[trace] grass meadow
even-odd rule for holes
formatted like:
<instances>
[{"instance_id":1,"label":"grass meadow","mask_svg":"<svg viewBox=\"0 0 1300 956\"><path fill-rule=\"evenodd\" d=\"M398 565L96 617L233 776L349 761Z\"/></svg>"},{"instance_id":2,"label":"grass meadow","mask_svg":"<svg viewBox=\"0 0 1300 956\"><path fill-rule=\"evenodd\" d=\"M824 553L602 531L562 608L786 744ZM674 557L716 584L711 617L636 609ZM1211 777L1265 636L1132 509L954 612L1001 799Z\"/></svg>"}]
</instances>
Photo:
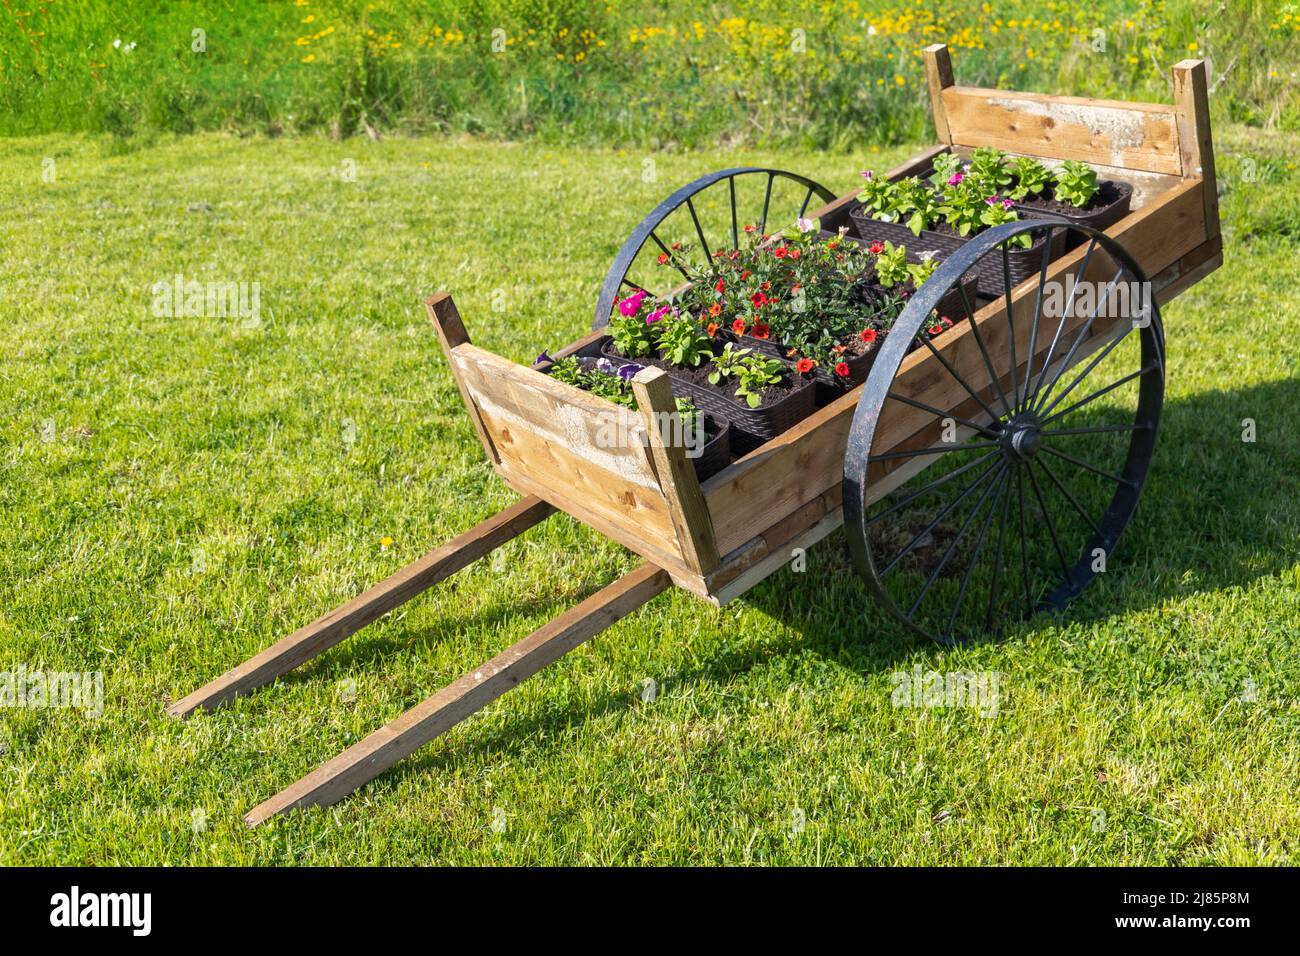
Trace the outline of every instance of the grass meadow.
<instances>
[{"instance_id":1,"label":"grass meadow","mask_svg":"<svg viewBox=\"0 0 1300 956\"><path fill-rule=\"evenodd\" d=\"M451 290L477 343L519 361L582 333L602 274L631 226L675 185L723 165L774 162L845 191L866 164L884 168L916 147L867 146L847 154L748 146L656 155L658 180L643 181L645 151L437 137L352 138L158 134L145 146L75 131L7 139L0 157L0 669L104 671L103 715L56 709L0 710L0 864L85 864L1244 864L1300 861L1300 423L1297 135L1223 123L1217 130L1227 263L1165 310L1169 370L1163 428L1146 496L1112 569L1061 618L1034 617L997 642L956 650L922 644L885 622L852 570L839 532L810 552L806 572L781 571L740 602L715 610L678 591L660 597L342 803L245 830L243 812L632 566L631 555L561 514L280 682L225 709L181 722L165 716L165 705L512 500L487 466L420 303L433 290ZM175 275L260 283L260 319L155 316L150 286ZM917 669L1000 673L999 712L892 706L892 675Z\"/></svg>"},{"instance_id":2,"label":"grass meadow","mask_svg":"<svg viewBox=\"0 0 1300 956\"><path fill-rule=\"evenodd\" d=\"M1188 55L1213 63L1216 115L1229 122L1295 131L1300 128L1300 6L1295 0L943 0L761 1L708 5L681 0L312 0L187 0L163 4L101 0L6 0L0 7L0 133L105 132L124 142L205 129L269 135L319 130L340 137L372 132L460 133L560 143L698 148L723 142L843 150L916 141L929 135L921 49L934 41L950 45L960 80L968 84L1148 100L1168 99L1168 66Z\"/></svg>"}]
</instances>

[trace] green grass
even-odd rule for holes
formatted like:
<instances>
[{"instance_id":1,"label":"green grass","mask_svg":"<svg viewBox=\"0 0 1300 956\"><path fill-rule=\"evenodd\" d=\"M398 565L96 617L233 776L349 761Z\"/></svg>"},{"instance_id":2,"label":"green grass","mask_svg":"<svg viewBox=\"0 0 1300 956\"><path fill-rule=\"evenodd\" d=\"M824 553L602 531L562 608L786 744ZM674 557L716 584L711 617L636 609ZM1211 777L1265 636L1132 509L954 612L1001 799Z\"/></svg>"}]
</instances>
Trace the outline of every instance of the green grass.
<instances>
[{"instance_id":1,"label":"green grass","mask_svg":"<svg viewBox=\"0 0 1300 956\"><path fill-rule=\"evenodd\" d=\"M64 135L8 141L0 165L0 408L0 669L104 670L104 716L60 710L0 710L0 863L340 863L1294 863L1300 860L1300 666L1300 393L1295 138L1220 129L1227 264L1167 309L1169 374L1164 426L1146 497L1112 570L1061 619L1035 618L996 643L944 651L882 626L837 534L811 551L806 573L783 572L721 611L676 591L661 597L340 804L246 831L241 813L632 566L631 555L560 515L275 685L214 714L174 722L163 710L173 700L512 500L486 465L419 301L435 289L452 290L476 343L524 360L585 330L600 277L632 224L678 183L722 165L773 161L845 190L863 165L886 166L907 150L849 156L743 151L657 156L658 182L642 182L642 153L422 139L338 142L197 135L122 154L103 141ZM999 671L1004 695L998 715L891 706L891 673L922 669ZM260 283L262 322L152 316L150 284L174 276ZM1239 440L1245 417L1258 421L1258 442ZM339 177L344 159L358 162L357 182ZM646 678L659 686L653 703L640 699ZM808 823L791 836L795 807Z\"/></svg>"},{"instance_id":2,"label":"green grass","mask_svg":"<svg viewBox=\"0 0 1300 956\"><path fill-rule=\"evenodd\" d=\"M161 4L124 0L12 0L0 6L0 133L7 135L67 131L110 132L124 139L173 132L234 129L267 133L325 130L344 137L374 128L478 134L599 145L615 142L700 147L726 141L849 149L866 142L905 142L928 135L922 47L938 41L950 44L960 83L1127 99L1168 99L1169 66L1187 56L1206 57L1216 65L1214 108L1219 119L1269 128L1300 129L1300 7L1295 0L1232 0L1226 16L1223 0L941 0L756 0L705 4L692 0L306 0L265 4L248 0L191 0Z\"/></svg>"}]
</instances>

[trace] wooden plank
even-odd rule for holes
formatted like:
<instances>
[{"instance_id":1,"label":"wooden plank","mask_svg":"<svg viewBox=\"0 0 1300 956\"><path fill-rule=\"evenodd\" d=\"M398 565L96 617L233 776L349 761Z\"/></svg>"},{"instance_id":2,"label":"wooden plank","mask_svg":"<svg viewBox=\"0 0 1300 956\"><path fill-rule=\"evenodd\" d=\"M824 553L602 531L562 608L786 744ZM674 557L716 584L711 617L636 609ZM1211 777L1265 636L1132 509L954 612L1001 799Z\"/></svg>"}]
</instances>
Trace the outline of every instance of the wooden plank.
<instances>
[{"instance_id":1,"label":"wooden plank","mask_svg":"<svg viewBox=\"0 0 1300 956\"><path fill-rule=\"evenodd\" d=\"M464 383L452 357L453 351L458 346L469 344L469 337L452 298L448 293L440 292L426 300L426 308L448 361L452 374L480 441L490 460L495 463L500 460L483 425L480 413Z\"/></svg>"},{"instance_id":2,"label":"wooden plank","mask_svg":"<svg viewBox=\"0 0 1300 956\"><path fill-rule=\"evenodd\" d=\"M333 804L548 665L655 597L670 585L670 577L660 569L645 563L605 588L375 732L302 779L251 810L243 819L253 827L274 815L297 808Z\"/></svg>"},{"instance_id":3,"label":"wooden plank","mask_svg":"<svg viewBox=\"0 0 1300 956\"><path fill-rule=\"evenodd\" d=\"M859 391L853 390L711 479L703 486L720 552L725 555L758 536L774 520L798 509L841 481L844 450ZM1110 230L1150 275L1157 273L1205 241L1199 180L1181 184ZM926 350L916 350L902 361L897 376L912 398L938 408L953 408L961 387ZM954 367L976 388L992 395L992 386L968 322L961 322L935 343ZM881 422L882 435L893 436L878 451L899 444L933 424L930 414L891 402L888 419ZM1003 300L982 308L977 315L987 349L1006 362L1009 336ZM1013 293L1018 341L1027 344L1036 280L1031 280ZM1081 248L1054 262L1048 272L1049 280L1062 281L1077 270L1085 250ZM1077 318L1067 325L1067 332L1083 321Z\"/></svg>"},{"instance_id":4,"label":"wooden plank","mask_svg":"<svg viewBox=\"0 0 1300 956\"><path fill-rule=\"evenodd\" d=\"M172 705L167 712L174 717L185 717L198 708L211 709L252 689L265 684L323 653L375 620L550 516L556 509L536 497L527 497L432 551L339 608L305 626Z\"/></svg>"},{"instance_id":5,"label":"wooden plank","mask_svg":"<svg viewBox=\"0 0 1300 956\"><path fill-rule=\"evenodd\" d=\"M632 379L632 387L645 423L649 444L683 561L690 570L700 574L709 574L719 565L719 556L714 539L711 519L700 488L693 461L686 457L686 449L680 441L683 435L669 374L660 369L648 366Z\"/></svg>"},{"instance_id":6,"label":"wooden plank","mask_svg":"<svg viewBox=\"0 0 1300 956\"><path fill-rule=\"evenodd\" d=\"M970 147L991 146L1007 151L1103 164L1129 169L1177 175L1182 174L1178 125L1174 109L1170 106L1050 95L960 86L943 89L941 99L953 144Z\"/></svg>"},{"instance_id":7,"label":"wooden plank","mask_svg":"<svg viewBox=\"0 0 1300 956\"><path fill-rule=\"evenodd\" d=\"M951 145L953 141L946 116L942 92L955 84L949 50L945 44L934 44L923 49L933 122L938 140L943 143Z\"/></svg>"},{"instance_id":8,"label":"wooden plank","mask_svg":"<svg viewBox=\"0 0 1300 956\"><path fill-rule=\"evenodd\" d=\"M1220 219L1218 205L1216 168L1213 149L1208 98L1206 63L1202 60L1189 59L1181 61L1172 68L1182 170L1184 177L1200 176L1204 184L1203 197L1207 236L1214 239L1220 235Z\"/></svg>"}]
</instances>

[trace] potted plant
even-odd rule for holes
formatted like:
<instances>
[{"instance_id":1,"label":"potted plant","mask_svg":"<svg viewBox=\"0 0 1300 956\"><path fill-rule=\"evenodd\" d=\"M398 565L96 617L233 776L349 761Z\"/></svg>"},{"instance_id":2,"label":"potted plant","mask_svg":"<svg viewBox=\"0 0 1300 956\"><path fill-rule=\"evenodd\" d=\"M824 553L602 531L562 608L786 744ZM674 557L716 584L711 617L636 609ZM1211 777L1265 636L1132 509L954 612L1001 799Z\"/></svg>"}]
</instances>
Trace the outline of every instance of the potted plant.
<instances>
[{"instance_id":1,"label":"potted plant","mask_svg":"<svg viewBox=\"0 0 1300 956\"><path fill-rule=\"evenodd\" d=\"M630 381L643 367L630 362L617 362L605 357L569 356L553 360L543 351L534 367L555 379L614 403L636 410L637 405ZM689 398L677 397L676 404L689 457L700 480L704 480L726 467L731 461L730 445L731 429L727 419L704 413Z\"/></svg>"},{"instance_id":2,"label":"potted plant","mask_svg":"<svg viewBox=\"0 0 1300 956\"><path fill-rule=\"evenodd\" d=\"M1131 184L1118 180L1100 180L1095 169L1084 162L1065 161L1053 172L1030 157L1021 157L1015 161L1016 169L1025 171L1020 181L1028 187L1008 193L1018 211L1028 218L1062 218L1103 231L1130 212L1133 189ZM1069 247L1076 246L1084 241L1082 236L1073 236Z\"/></svg>"},{"instance_id":3,"label":"potted plant","mask_svg":"<svg viewBox=\"0 0 1300 956\"><path fill-rule=\"evenodd\" d=\"M638 292L619 302L609 324L610 336L601 343L602 355L616 362L632 361L665 369L673 379L674 388L712 416L728 421L734 427L730 442L737 451L746 452L786 430L815 410L815 394L811 381L786 360L758 354L748 349L727 352L727 344L711 334L690 314L670 304L649 303L644 292Z\"/></svg>"}]
</instances>

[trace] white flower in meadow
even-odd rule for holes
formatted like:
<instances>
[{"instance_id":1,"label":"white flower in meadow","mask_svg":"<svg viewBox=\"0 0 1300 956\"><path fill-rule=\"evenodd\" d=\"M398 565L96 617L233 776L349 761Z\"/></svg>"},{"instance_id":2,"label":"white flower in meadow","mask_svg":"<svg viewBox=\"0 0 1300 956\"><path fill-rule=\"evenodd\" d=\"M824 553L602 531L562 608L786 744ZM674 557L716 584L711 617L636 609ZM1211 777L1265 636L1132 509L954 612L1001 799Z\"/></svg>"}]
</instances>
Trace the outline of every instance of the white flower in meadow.
<instances>
[{"instance_id":1,"label":"white flower in meadow","mask_svg":"<svg viewBox=\"0 0 1300 956\"><path fill-rule=\"evenodd\" d=\"M114 48L120 48L122 43L121 38L116 38L113 43Z\"/></svg>"},{"instance_id":2,"label":"white flower in meadow","mask_svg":"<svg viewBox=\"0 0 1300 956\"><path fill-rule=\"evenodd\" d=\"M868 28L867 33L869 36L873 36L877 35L877 28L873 25L869 25Z\"/></svg>"}]
</instances>

